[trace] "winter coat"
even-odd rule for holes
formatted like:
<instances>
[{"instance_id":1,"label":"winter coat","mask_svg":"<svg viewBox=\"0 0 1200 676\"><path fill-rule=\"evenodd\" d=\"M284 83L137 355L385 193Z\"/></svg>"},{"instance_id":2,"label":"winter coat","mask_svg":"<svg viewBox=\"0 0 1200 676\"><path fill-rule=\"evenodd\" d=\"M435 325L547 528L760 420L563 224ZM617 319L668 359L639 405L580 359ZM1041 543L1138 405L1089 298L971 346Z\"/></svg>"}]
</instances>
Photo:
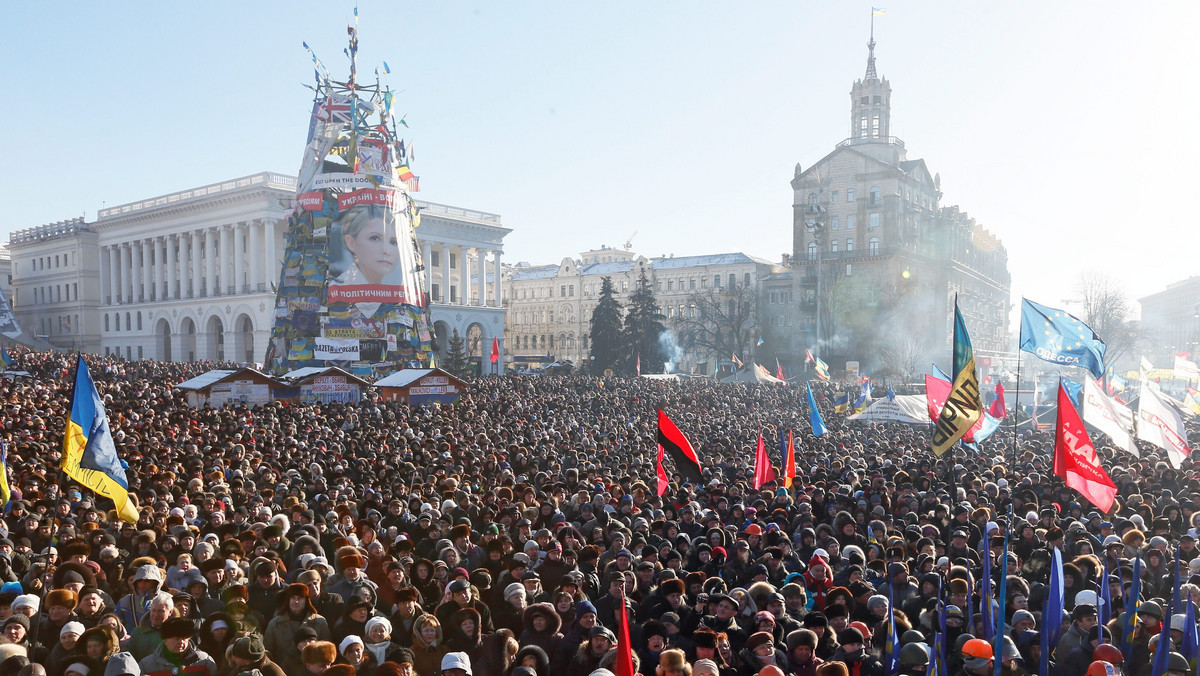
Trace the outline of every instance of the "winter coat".
<instances>
[{"instance_id":1,"label":"winter coat","mask_svg":"<svg viewBox=\"0 0 1200 676\"><path fill-rule=\"evenodd\" d=\"M448 651L443 644L443 633L440 624L437 629L437 635L433 645L427 644L421 636L420 629L428 623L435 620L432 616L426 615L419 618L414 624L412 636L413 640L411 648L414 655L414 671L417 676L441 676L441 660Z\"/></svg>"},{"instance_id":2,"label":"winter coat","mask_svg":"<svg viewBox=\"0 0 1200 676\"><path fill-rule=\"evenodd\" d=\"M303 627L311 627L317 634L318 640L327 641L331 639L331 633L326 618L314 612L308 611L298 617L293 615L285 608L276 613L267 625L263 635L264 646L271 655L282 655L288 650L295 650L295 633Z\"/></svg>"},{"instance_id":3,"label":"winter coat","mask_svg":"<svg viewBox=\"0 0 1200 676\"><path fill-rule=\"evenodd\" d=\"M151 654L139 661L140 672L145 676L175 676L179 675L198 676L217 676L216 662L206 653L197 650L189 645L187 651L181 655L170 652L164 645L159 645Z\"/></svg>"},{"instance_id":4,"label":"winter coat","mask_svg":"<svg viewBox=\"0 0 1200 676\"><path fill-rule=\"evenodd\" d=\"M560 632L561 626L561 619L551 605L547 603L537 603L525 609L523 619L524 629L518 638L521 646L535 645L541 648L547 655L554 655L563 637ZM534 629L533 621L536 616L545 617L547 624L545 630L539 632Z\"/></svg>"}]
</instances>

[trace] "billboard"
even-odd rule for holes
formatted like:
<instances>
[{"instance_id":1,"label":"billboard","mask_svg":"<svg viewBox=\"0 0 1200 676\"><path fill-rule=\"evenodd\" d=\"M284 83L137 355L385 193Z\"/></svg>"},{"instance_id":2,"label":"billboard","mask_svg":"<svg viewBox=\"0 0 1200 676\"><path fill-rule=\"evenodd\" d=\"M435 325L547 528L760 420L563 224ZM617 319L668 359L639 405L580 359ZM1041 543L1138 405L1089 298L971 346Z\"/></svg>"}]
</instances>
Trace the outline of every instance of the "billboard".
<instances>
[{"instance_id":1,"label":"billboard","mask_svg":"<svg viewBox=\"0 0 1200 676\"><path fill-rule=\"evenodd\" d=\"M345 84L319 75L318 93L313 104L293 211L289 216L282 267L276 289L274 323L266 358L267 368L277 374L307 366L337 365L357 373L381 374L404 368L429 366L432 357L431 327L422 264L414 233L419 224L419 210L408 189L416 184L403 141L396 134L396 123L391 113L392 93L384 86L355 84L353 72Z\"/></svg>"}]
</instances>

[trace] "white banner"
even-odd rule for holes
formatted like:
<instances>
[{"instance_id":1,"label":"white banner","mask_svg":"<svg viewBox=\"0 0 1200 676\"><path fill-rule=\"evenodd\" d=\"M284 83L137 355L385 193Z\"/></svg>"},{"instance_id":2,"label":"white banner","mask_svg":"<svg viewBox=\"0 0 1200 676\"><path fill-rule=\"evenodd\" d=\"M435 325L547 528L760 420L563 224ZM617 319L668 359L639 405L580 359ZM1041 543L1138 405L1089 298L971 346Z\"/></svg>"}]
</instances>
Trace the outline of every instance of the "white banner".
<instances>
[{"instance_id":1,"label":"white banner","mask_svg":"<svg viewBox=\"0 0 1200 676\"><path fill-rule=\"evenodd\" d=\"M353 361L359 361L359 340L352 338L345 339L341 338L335 338L315 337L314 358L318 360Z\"/></svg>"},{"instance_id":2,"label":"white banner","mask_svg":"<svg viewBox=\"0 0 1200 676\"><path fill-rule=\"evenodd\" d=\"M877 400L862 412L848 417L847 420L870 422L899 422L917 424L928 424L926 396L922 395L897 395L893 401L886 398Z\"/></svg>"},{"instance_id":3,"label":"white banner","mask_svg":"<svg viewBox=\"0 0 1200 676\"><path fill-rule=\"evenodd\" d=\"M1114 445L1138 457L1139 451L1133 438L1133 412L1126 406L1122 405L1104 393L1098 383L1089 377L1084 377L1082 416L1084 420L1112 438Z\"/></svg>"},{"instance_id":4,"label":"white banner","mask_svg":"<svg viewBox=\"0 0 1200 676\"><path fill-rule=\"evenodd\" d=\"M1166 450L1168 459L1174 468L1179 469L1184 458L1188 457L1189 452L1182 418L1178 412L1157 393L1153 391L1143 383L1140 389L1137 434L1139 439L1146 441Z\"/></svg>"},{"instance_id":5,"label":"white banner","mask_svg":"<svg viewBox=\"0 0 1200 676\"><path fill-rule=\"evenodd\" d=\"M1194 362L1180 356L1175 355L1173 369L1175 378L1179 379L1190 380L1200 379L1200 367Z\"/></svg>"}]
</instances>

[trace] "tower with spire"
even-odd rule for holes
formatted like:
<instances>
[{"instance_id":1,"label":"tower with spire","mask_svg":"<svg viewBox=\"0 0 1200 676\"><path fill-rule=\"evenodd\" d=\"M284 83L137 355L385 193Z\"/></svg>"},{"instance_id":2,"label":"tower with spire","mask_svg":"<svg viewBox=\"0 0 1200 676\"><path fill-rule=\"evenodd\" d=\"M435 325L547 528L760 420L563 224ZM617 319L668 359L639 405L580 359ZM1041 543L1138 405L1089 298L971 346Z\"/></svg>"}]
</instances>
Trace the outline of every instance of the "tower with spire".
<instances>
[{"instance_id":1,"label":"tower with spire","mask_svg":"<svg viewBox=\"0 0 1200 676\"><path fill-rule=\"evenodd\" d=\"M891 145L893 141L890 130L890 104L891 88L887 78L880 78L877 73L874 50L876 45L873 34L873 16L872 23L866 72L864 78L854 82L851 92L850 144L854 145L865 144L878 144Z\"/></svg>"}]
</instances>

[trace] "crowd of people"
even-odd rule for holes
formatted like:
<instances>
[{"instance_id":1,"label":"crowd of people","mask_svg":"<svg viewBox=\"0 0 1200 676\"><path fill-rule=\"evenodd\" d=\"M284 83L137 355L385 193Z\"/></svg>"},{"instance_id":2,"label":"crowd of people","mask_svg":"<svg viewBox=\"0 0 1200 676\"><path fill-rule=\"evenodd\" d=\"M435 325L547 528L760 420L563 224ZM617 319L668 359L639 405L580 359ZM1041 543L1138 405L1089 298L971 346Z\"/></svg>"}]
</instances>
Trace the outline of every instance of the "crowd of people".
<instances>
[{"instance_id":1,"label":"crowd of people","mask_svg":"<svg viewBox=\"0 0 1200 676\"><path fill-rule=\"evenodd\" d=\"M929 427L851 423L833 410L834 390L814 384L829 432L811 436L804 387L514 375L474 380L456 405L413 408L367 396L360 404L191 407L173 385L216 366L87 357L140 515L136 526L117 519L112 503L63 478L58 468L74 373L73 355L17 352L14 367L31 375L0 379L4 447L12 495L0 527L0 675L97 676L184 674L211 676L607 676L626 671L623 647L642 676L846 676L923 675L944 646L947 675L987 676L998 660L1005 676L1150 676L1157 651L1168 650L1170 676L1196 676L1186 657L1188 604L1200 599L1200 486L1188 460L1177 470L1148 445L1136 458L1095 438L1099 456L1120 490L1112 512L1103 515L1053 475L1053 431L1007 425L977 449L957 449L940 459L929 451ZM704 477L697 483L672 473L664 496L656 495L656 410L665 410L697 449ZM754 487L754 448L761 433L772 449L786 430L795 432L796 479ZM1064 558L1063 626L1043 626L1053 549ZM1058 635L1043 668L1042 634ZM893 664L890 626L894 620L899 653ZM988 616L1002 641L988 640Z\"/></svg>"}]
</instances>

